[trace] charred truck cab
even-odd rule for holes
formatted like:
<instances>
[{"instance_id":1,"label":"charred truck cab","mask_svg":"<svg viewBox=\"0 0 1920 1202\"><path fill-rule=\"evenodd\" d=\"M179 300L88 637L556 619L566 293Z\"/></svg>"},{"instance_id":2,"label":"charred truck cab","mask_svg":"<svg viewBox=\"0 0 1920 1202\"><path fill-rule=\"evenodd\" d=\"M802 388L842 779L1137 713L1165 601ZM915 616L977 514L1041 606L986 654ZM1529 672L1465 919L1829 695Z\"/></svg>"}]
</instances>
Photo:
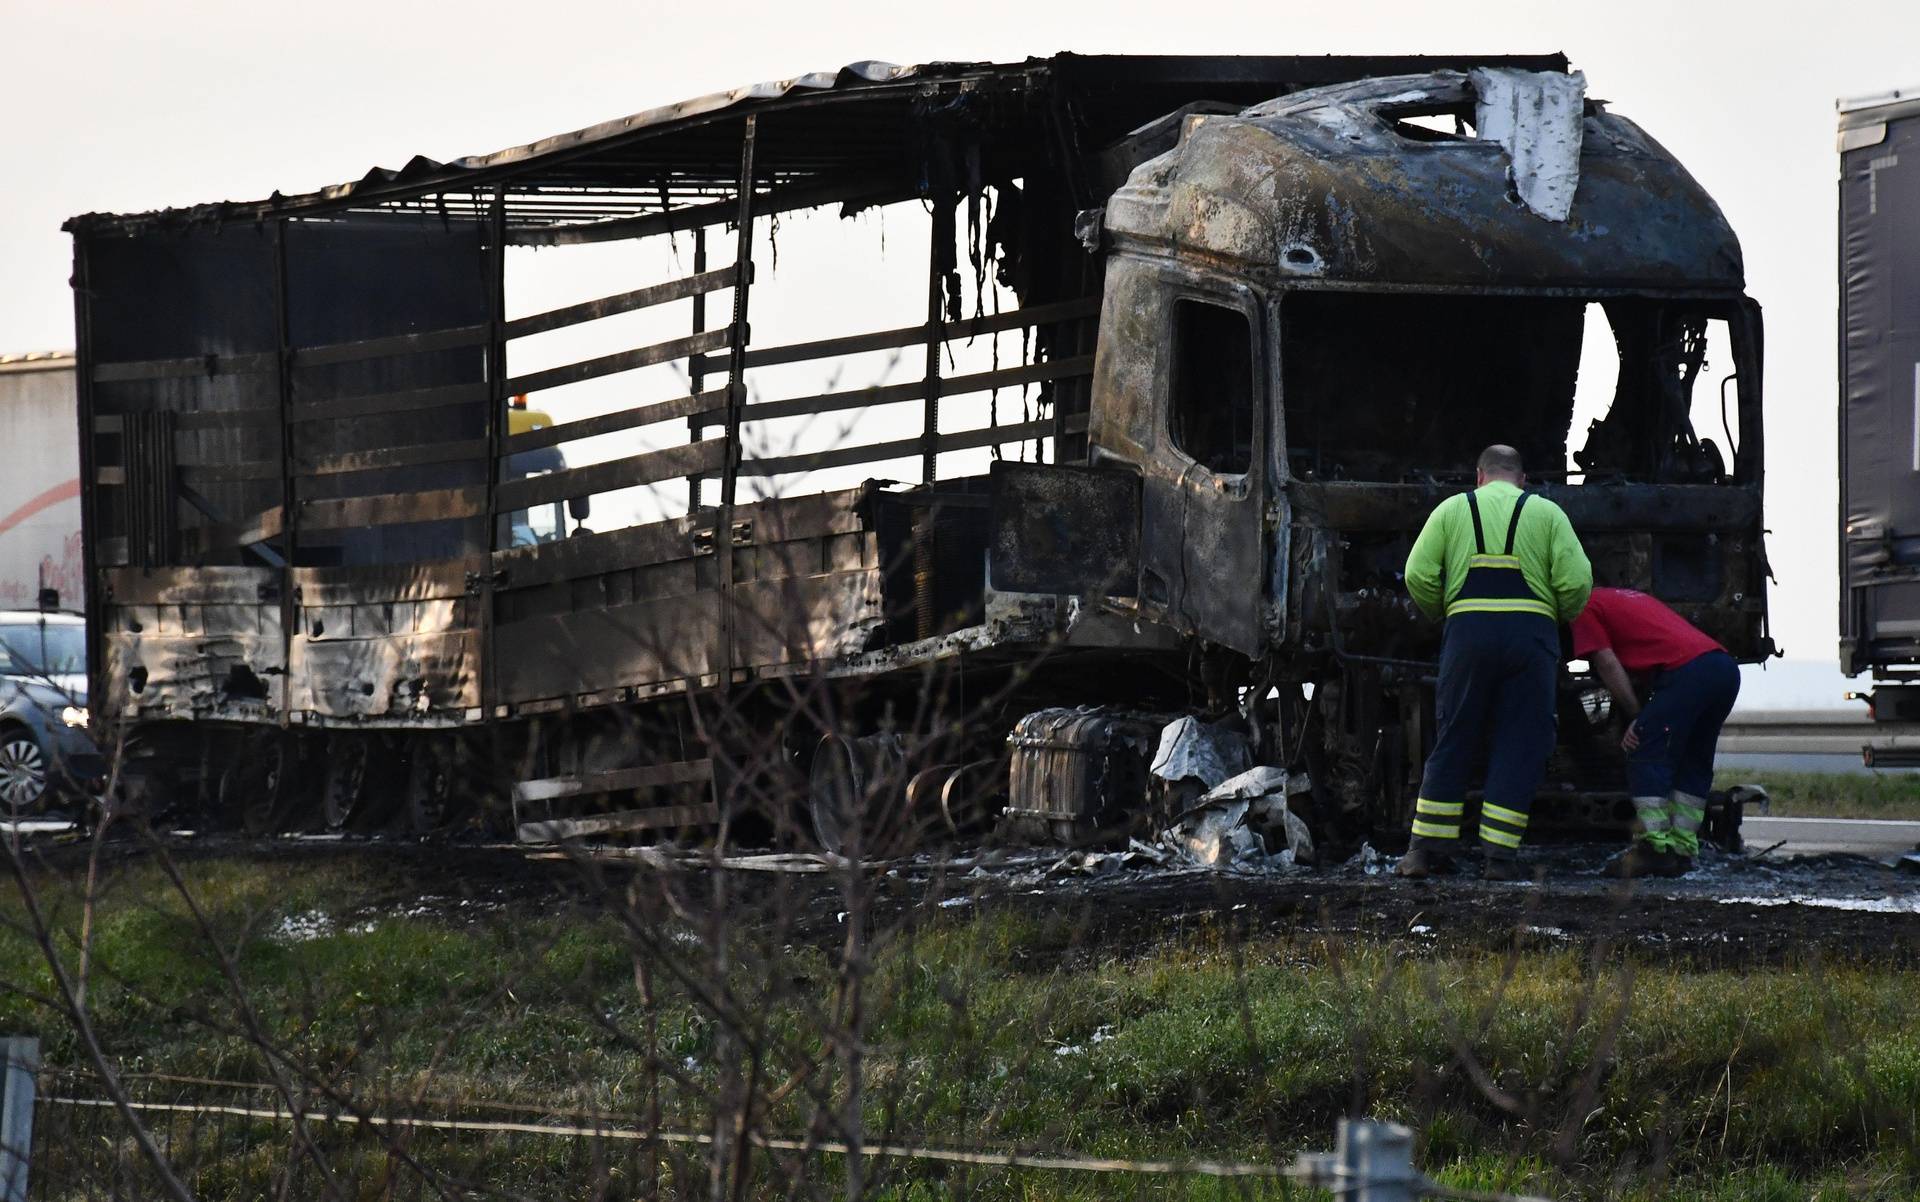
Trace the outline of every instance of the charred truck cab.
<instances>
[{"instance_id":1,"label":"charred truck cab","mask_svg":"<svg viewBox=\"0 0 1920 1202\"><path fill-rule=\"evenodd\" d=\"M1472 486L1476 454L1495 441L1520 448L1534 484L1568 512L1603 582L1655 593L1746 661L1769 655L1761 518L1760 313L1744 294L1739 244L1708 194L1649 136L1551 76L1539 125L1479 138L1517 94L1539 101L1538 76L1446 73L1371 80L1303 93L1235 114L1185 116L1174 147L1138 168L1105 207L1106 291L1090 427L1093 461L1140 473L1144 521L1136 609L1142 616L1245 658L1244 684L1279 688L1286 720L1306 740L1321 804L1378 834L1406 829L1429 739L1438 629L1415 612L1399 574L1426 515L1446 495ZM1564 678L1560 745L1535 826L1585 829L1630 823L1603 690L1583 671ZM1515 176L1537 138L1560 148L1559 195L1525 196ZM1605 417L1574 430L1576 387L1616 358ZM1725 431L1696 430L1691 418L1703 397ZM1598 329L1611 346L1582 345Z\"/></svg>"},{"instance_id":2,"label":"charred truck cab","mask_svg":"<svg viewBox=\"0 0 1920 1202\"><path fill-rule=\"evenodd\" d=\"M529 839L720 830L795 798L805 837L839 851L858 814L904 816L909 828L967 835L997 811L1014 830L1073 838L1121 833L1149 806L1145 759L1162 727L1183 715L1241 724L1257 763L1306 774L1314 820L1336 839L1403 835L1430 732L1438 628L1415 614L1399 577L1415 532L1489 442L1512 443L1582 536L1601 580L1653 591L1748 661L1768 654L1761 519L1760 326L1734 237L1711 199L1656 142L1585 95L1563 58L1057 57L1018 64L857 65L666 107L497 154L381 172L306 196L73 221L92 682L98 728L126 750L125 791L159 805L201 805L256 828L359 823L399 796L415 830L441 828L470 804ZM776 219L826 205L927 224L930 251L908 283L926 304L877 328L781 335L754 297L808 284L793 243L774 273ZM1602 689L1572 670L1563 681L1560 746L1535 829L1618 830L1632 819ZM533 311L511 297L530 253L591 254L631 246L619 291ZM637 314L670 323L643 345L554 343ZM832 445L806 442L821 416L873 410ZM872 387L837 380L876 353L894 357ZM836 250L825 283L844 288L849 262Z\"/></svg>"}]
</instances>

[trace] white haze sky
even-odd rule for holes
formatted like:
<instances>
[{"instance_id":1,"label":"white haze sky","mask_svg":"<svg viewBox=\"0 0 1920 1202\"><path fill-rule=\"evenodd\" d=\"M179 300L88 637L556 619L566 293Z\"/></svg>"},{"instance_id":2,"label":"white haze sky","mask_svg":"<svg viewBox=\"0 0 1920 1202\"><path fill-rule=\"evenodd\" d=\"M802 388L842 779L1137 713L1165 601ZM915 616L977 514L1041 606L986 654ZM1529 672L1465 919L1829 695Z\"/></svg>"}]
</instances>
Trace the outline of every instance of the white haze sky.
<instances>
[{"instance_id":1,"label":"white haze sky","mask_svg":"<svg viewBox=\"0 0 1920 1202\"><path fill-rule=\"evenodd\" d=\"M1835 98L1920 84L1920 6L1909 1L1828 6L1751 3L1443 4L1358 0L1337 4L1000 3L686 4L547 3L124 3L0 0L6 51L0 88L0 352L71 347L70 246L58 225L80 211L129 211L314 189L422 154L441 160L494 150L699 94L856 61L1012 60L1053 53L1567 53L1600 97L1664 142L1720 202L1745 247L1749 289L1766 310L1767 451L1775 634L1792 657L1832 663L1835 639ZM924 221L897 209L852 223L788 220L780 238L781 274L826 268L804 299L753 305L756 343L911 324L923 318ZM521 312L610 292L691 269L684 237L680 262L579 265L549 251L519 270ZM556 405L568 416L632 399L605 390ZM842 389L888 379L888 363L850 364ZM884 233L890 279L872 278L860 256ZM767 395L819 390L827 381L797 379ZM856 441L901 436L884 420ZM999 419L1018 420L1019 396L1006 394ZM640 399L673 395L665 379ZM717 239L712 266L732 259Z\"/></svg>"}]
</instances>

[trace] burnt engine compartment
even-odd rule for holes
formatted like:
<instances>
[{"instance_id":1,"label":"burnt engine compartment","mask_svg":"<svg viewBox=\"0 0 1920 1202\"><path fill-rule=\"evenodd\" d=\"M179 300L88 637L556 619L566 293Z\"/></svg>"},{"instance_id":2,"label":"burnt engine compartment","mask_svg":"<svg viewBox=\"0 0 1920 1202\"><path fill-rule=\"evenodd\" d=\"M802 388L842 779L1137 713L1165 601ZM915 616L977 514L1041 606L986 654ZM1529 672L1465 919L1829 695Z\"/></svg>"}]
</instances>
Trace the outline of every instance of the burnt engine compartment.
<instances>
[{"instance_id":1,"label":"burnt engine compartment","mask_svg":"<svg viewBox=\"0 0 1920 1202\"><path fill-rule=\"evenodd\" d=\"M1757 317L1739 302L1647 297L1521 297L1307 292L1283 300L1283 382L1289 468L1287 654L1279 671L1278 722L1301 744L1296 761L1311 773L1321 820L1378 838L1405 831L1432 736L1434 675L1442 627L1419 614L1405 591L1403 571L1413 540L1438 501L1474 485L1473 460L1492 442L1516 446L1529 468L1529 486L1565 508L1602 584L1638 588L1661 598L1745 661L1773 653L1766 629L1758 451ZM1558 742L1534 815L1537 833L1625 829L1632 823L1617 721L1605 691L1583 665L1561 668ZM1728 451L1695 430L1695 393L1720 416ZM1618 363L1591 344L1603 313ZM1607 403L1601 415L1576 428L1597 399ZM1710 360L1710 342L1728 361ZM1738 386L1738 420L1729 405Z\"/></svg>"}]
</instances>

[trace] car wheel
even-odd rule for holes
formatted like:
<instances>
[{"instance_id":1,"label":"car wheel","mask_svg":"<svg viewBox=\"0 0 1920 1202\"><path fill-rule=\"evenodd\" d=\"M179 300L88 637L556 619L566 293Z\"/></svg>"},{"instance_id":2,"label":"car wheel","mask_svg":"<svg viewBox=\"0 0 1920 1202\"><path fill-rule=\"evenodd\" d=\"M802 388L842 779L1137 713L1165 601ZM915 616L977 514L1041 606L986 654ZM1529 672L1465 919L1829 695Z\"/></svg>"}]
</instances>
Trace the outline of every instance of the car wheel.
<instances>
[{"instance_id":1,"label":"car wheel","mask_svg":"<svg viewBox=\"0 0 1920 1202\"><path fill-rule=\"evenodd\" d=\"M0 810L15 816L36 812L44 802L48 791L48 760L30 731L22 728L12 728L0 733Z\"/></svg>"}]
</instances>

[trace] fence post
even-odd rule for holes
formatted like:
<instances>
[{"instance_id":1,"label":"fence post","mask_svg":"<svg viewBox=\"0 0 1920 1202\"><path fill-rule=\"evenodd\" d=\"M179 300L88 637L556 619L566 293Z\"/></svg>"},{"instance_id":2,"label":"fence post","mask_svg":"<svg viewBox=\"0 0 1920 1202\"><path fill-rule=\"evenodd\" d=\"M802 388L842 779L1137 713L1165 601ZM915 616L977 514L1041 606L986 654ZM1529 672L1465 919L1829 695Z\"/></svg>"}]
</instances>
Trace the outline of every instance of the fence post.
<instances>
[{"instance_id":1,"label":"fence post","mask_svg":"<svg viewBox=\"0 0 1920 1202\"><path fill-rule=\"evenodd\" d=\"M1343 1119L1339 1125L1335 1152L1300 1155L1291 1175L1312 1185L1330 1189L1345 1202L1413 1202L1427 1193L1431 1184L1412 1165L1413 1132L1400 1124L1373 1120Z\"/></svg>"},{"instance_id":2,"label":"fence post","mask_svg":"<svg viewBox=\"0 0 1920 1202\"><path fill-rule=\"evenodd\" d=\"M0 1095L0 1202L26 1202L32 1144L31 1140L37 1073L40 1067L40 1045L37 1037L23 1036L0 1040L4 1048L4 1088Z\"/></svg>"},{"instance_id":3,"label":"fence post","mask_svg":"<svg viewBox=\"0 0 1920 1202\"><path fill-rule=\"evenodd\" d=\"M1337 1146L1343 1165L1358 1188L1352 1196L1356 1202L1411 1202L1425 1193L1426 1181L1412 1166L1413 1132L1400 1124L1371 1120L1348 1120L1340 1124Z\"/></svg>"}]
</instances>

